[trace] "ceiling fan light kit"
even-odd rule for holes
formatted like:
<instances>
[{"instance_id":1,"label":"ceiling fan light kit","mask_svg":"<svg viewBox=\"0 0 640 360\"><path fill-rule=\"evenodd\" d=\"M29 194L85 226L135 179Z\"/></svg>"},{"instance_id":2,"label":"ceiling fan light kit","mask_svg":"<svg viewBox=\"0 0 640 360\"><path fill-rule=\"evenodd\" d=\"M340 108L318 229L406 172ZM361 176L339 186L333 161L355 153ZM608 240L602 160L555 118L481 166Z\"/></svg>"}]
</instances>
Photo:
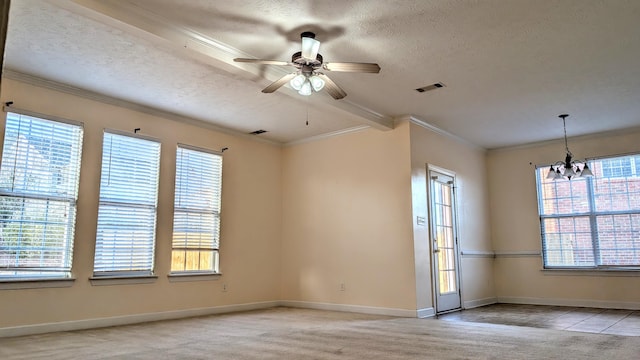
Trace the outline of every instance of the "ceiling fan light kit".
<instances>
[{"instance_id":1,"label":"ceiling fan light kit","mask_svg":"<svg viewBox=\"0 0 640 360\"><path fill-rule=\"evenodd\" d=\"M546 178L550 180L557 180L565 178L569 180L576 177L592 177L593 175L587 164L586 160L581 161L577 160L573 160L573 156L568 147L566 128L566 117L570 116L566 114L562 114L557 117L562 118L564 131L564 138L566 154L564 161L559 161L550 166L550 168Z\"/></svg>"},{"instance_id":2,"label":"ceiling fan light kit","mask_svg":"<svg viewBox=\"0 0 640 360\"><path fill-rule=\"evenodd\" d=\"M320 42L315 39L315 34L311 32L303 32L301 35L301 51L293 54L290 62L272 60L241 58L233 59L237 62L246 62L269 65L284 66L294 66L297 70L293 73L285 75L262 90L263 93L272 93L287 83L301 95L307 96L324 89L336 100L343 98L348 94L320 70L344 72L352 72L379 73L380 69L379 64L369 63L323 63L323 59L322 55L318 53L320 46Z\"/></svg>"},{"instance_id":3,"label":"ceiling fan light kit","mask_svg":"<svg viewBox=\"0 0 640 360\"><path fill-rule=\"evenodd\" d=\"M295 76L289 83L292 88L298 91L299 95L308 96L312 94L312 90L316 92L320 91L324 88L325 82L319 76L315 75L308 76L308 75L300 73Z\"/></svg>"}]
</instances>

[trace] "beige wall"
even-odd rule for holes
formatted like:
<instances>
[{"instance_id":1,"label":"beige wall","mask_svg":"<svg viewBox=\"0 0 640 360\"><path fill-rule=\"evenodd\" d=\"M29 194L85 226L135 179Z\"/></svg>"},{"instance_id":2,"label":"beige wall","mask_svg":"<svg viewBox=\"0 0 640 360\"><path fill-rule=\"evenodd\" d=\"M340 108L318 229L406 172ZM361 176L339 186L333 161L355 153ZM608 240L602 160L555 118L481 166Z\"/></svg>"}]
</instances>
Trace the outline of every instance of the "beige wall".
<instances>
[{"instance_id":1,"label":"beige wall","mask_svg":"<svg viewBox=\"0 0 640 360\"><path fill-rule=\"evenodd\" d=\"M489 206L487 177L485 159L485 151L448 136L441 135L411 122L411 157L413 200L413 216L416 258L416 272L418 299L418 308L432 307L431 260L428 227L416 225L416 216L428 217L427 188L427 166L431 165L456 173L459 250L464 252L460 259L462 300L466 308L493 301L495 294L493 278L493 258L489 255L492 251L489 224L489 214L487 210Z\"/></svg>"},{"instance_id":2,"label":"beige wall","mask_svg":"<svg viewBox=\"0 0 640 360\"><path fill-rule=\"evenodd\" d=\"M403 120L391 132L370 129L283 148L14 81L2 79L2 102L14 100L14 107L83 122L85 127L73 269L75 281L71 287L12 290L0 290L0 328L17 326L278 301L317 303L414 311L433 307L428 226L417 225L417 216L428 218L426 165L431 164L456 174L463 306L474 306L498 299L504 301L640 307L640 277L582 274L578 277L559 272L542 272L540 256L520 256L522 252L541 251L533 165L556 161L564 155L562 143L486 151ZM91 284L98 203L102 134L104 128L131 131L140 127L142 133L159 139L162 144L156 259L157 280L149 284L96 286ZM173 200L175 149L177 142L213 149L230 148L224 155L221 267L223 274L218 280L187 282L168 281ZM640 132L611 136L569 140L571 148L578 158L640 151ZM508 165L509 177L499 174Z\"/></svg>"},{"instance_id":3,"label":"beige wall","mask_svg":"<svg viewBox=\"0 0 640 360\"><path fill-rule=\"evenodd\" d=\"M416 303L411 218L411 181L408 124L402 124L391 131L367 130L285 148L283 152L283 199L282 296L283 300L378 307L416 311ZM340 283L345 283L345 291L340 290Z\"/></svg>"},{"instance_id":4,"label":"beige wall","mask_svg":"<svg viewBox=\"0 0 640 360\"><path fill-rule=\"evenodd\" d=\"M277 300L279 298L281 218L281 147L229 135L41 88L3 78L2 85L2 102L13 101L15 107L35 112L83 122L85 133L80 181L73 269L75 281L72 287L17 290L0 290L0 328L32 324L160 312ZM99 190L102 137L104 128L131 131L135 128L141 128L141 133L157 138L162 143L158 212L156 267L157 280L149 284L97 286L88 282L92 273ZM211 281L169 282L170 254L175 168L175 153L177 142L217 150L230 147L224 154L221 241L221 278ZM228 284L228 292L222 292L222 284ZM4 129L4 120L0 127Z\"/></svg>"},{"instance_id":5,"label":"beige wall","mask_svg":"<svg viewBox=\"0 0 640 360\"><path fill-rule=\"evenodd\" d=\"M458 172L462 191L475 199L464 203L463 211L484 214L461 222L461 234L474 233L465 243L472 249L485 249L485 225L479 225L486 213L475 209L483 206L482 189L485 185L482 152L403 121L392 131L367 130L284 148L270 145L6 79L3 83L3 101L15 101L13 106L35 112L83 122L85 129L73 270L75 281L71 287L12 290L0 290L0 328L5 327L165 312L280 300L360 306L413 311L431 306L431 291L428 256L417 260L414 254L429 243L420 238L414 243L414 213L417 205L426 208L424 169L427 162L446 167ZM157 280L149 284L96 286L91 281L98 203L102 133L104 128L128 131L141 127L141 133L157 138L162 142L156 260ZM230 147L224 156L221 262L222 278L213 281L171 282L166 278L169 268L175 152L177 142L214 149ZM473 268L463 269L464 296L475 299L490 295L493 285L484 277L487 261L475 259ZM416 183L424 193L419 202L412 201L412 190L415 197ZM228 285L228 291L222 292L222 284Z\"/></svg>"},{"instance_id":6,"label":"beige wall","mask_svg":"<svg viewBox=\"0 0 640 360\"><path fill-rule=\"evenodd\" d=\"M459 195L465 200L459 202L461 250L491 252L486 172L485 151L402 120L392 132L369 130L285 148L283 164L284 211L283 242L282 299L318 303L329 303L411 310L424 310L433 307L428 227L416 225L416 216L428 217L426 171L427 163L456 172ZM481 300L491 301L495 298L492 257L462 258L462 294L468 305ZM347 290L340 292L340 284L344 282Z\"/></svg>"},{"instance_id":7,"label":"beige wall","mask_svg":"<svg viewBox=\"0 0 640 360\"><path fill-rule=\"evenodd\" d=\"M542 271L542 260L540 256L522 256L517 253L541 251L540 225L537 210L537 201L534 168L533 164L549 164L564 158L564 142L553 142L540 145L490 151L487 157L490 187L492 240L497 254L495 270L495 277L498 298L503 301L612 307L640 308L640 278L636 275L609 273L605 275L581 272ZM623 134L569 139L569 148L577 159L583 158L620 154L640 151L640 132L628 132ZM508 170L508 176L504 175L504 169Z\"/></svg>"}]
</instances>

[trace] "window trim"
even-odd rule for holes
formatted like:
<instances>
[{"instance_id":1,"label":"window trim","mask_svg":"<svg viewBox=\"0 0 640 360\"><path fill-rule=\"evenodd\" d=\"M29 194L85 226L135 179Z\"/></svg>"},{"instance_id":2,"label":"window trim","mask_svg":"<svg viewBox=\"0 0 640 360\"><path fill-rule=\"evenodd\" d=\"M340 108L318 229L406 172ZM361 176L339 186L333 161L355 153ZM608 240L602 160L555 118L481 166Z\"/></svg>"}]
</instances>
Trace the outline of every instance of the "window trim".
<instances>
[{"instance_id":1,"label":"window trim","mask_svg":"<svg viewBox=\"0 0 640 360\"><path fill-rule=\"evenodd\" d=\"M221 278L222 274L221 272L205 271L185 271L181 272L172 272L167 275L170 282L181 282L200 281L204 281L217 280Z\"/></svg>"},{"instance_id":2,"label":"window trim","mask_svg":"<svg viewBox=\"0 0 640 360\"><path fill-rule=\"evenodd\" d=\"M10 113L15 113L15 114L38 118L45 120L54 121L71 125L79 126L84 129L84 122L69 119L41 113L14 107L12 106L8 106L4 105L3 110L6 114ZM5 122L6 120L6 115L5 116Z\"/></svg>"},{"instance_id":3,"label":"window trim","mask_svg":"<svg viewBox=\"0 0 640 360\"><path fill-rule=\"evenodd\" d=\"M107 133L115 135L123 136L140 139L149 141L158 142L156 143L162 144L162 142L159 138L144 134L137 133L133 133L128 131L116 129L107 128L103 128L103 135L102 140L104 141L104 133ZM104 143L100 144L104 147Z\"/></svg>"},{"instance_id":4,"label":"window trim","mask_svg":"<svg viewBox=\"0 0 640 360\"><path fill-rule=\"evenodd\" d=\"M155 283L159 276L151 274L147 275L139 274L134 274L130 273L130 275L122 274L114 274L91 276L89 279L92 286L99 286L122 285L127 285L146 284Z\"/></svg>"},{"instance_id":5,"label":"window trim","mask_svg":"<svg viewBox=\"0 0 640 360\"><path fill-rule=\"evenodd\" d=\"M634 268L617 268L613 269L609 268L572 268L568 267L546 268L542 267L541 271L546 275L557 275L561 276L565 275L588 276L601 276L624 277L636 277L640 271L640 267Z\"/></svg>"},{"instance_id":6,"label":"window trim","mask_svg":"<svg viewBox=\"0 0 640 360\"><path fill-rule=\"evenodd\" d=\"M216 155L223 156L223 152L221 151L210 149L200 147L192 145L181 143L177 143L176 149L179 148L184 148L190 150L202 152Z\"/></svg>"},{"instance_id":7,"label":"window trim","mask_svg":"<svg viewBox=\"0 0 640 360\"><path fill-rule=\"evenodd\" d=\"M50 288L61 288L74 286L73 285L76 279L73 277L46 277L40 278L25 277L21 278L4 278L0 279L0 290L12 290L27 289Z\"/></svg>"}]
</instances>

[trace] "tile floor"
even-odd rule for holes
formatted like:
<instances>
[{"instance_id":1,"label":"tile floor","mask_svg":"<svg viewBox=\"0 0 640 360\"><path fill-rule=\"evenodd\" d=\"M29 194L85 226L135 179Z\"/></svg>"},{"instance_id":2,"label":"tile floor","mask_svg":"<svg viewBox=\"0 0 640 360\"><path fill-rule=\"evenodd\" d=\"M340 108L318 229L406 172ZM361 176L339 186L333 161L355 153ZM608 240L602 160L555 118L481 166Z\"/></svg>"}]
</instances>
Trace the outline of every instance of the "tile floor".
<instances>
[{"instance_id":1,"label":"tile floor","mask_svg":"<svg viewBox=\"0 0 640 360\"><path fill-rule=\"evenodd\" d=\"M565 330L631 336L640 336L640 311L592 308L510 304L495 304L487 306L440 315L439 319L447 321L455 321L478 322Z\"/></svg>"}]
</instances>

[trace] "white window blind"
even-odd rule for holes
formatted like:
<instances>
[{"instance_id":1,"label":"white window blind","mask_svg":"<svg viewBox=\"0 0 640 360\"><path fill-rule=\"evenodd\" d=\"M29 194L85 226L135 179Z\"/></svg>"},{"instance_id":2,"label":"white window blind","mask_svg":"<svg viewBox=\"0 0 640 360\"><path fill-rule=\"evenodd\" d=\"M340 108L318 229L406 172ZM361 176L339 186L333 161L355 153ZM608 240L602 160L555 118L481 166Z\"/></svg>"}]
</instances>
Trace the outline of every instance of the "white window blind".
<instances>
[{"instance_id":1,"label":"white window blind","mask_svg":"<svg viewBox=\"0 0 640 360\"><path fill-rule=\"evenodd\" d=\"M94 265L94 276L125 275L147 275L152 273L154 256L157 199L160 155L160 142L143 138L106 132L104 133L99 208Z\"/></svg>"},{"instance_id":2,"label":"white window blind","mask_svg":"<svg viewBox=\"0 0 640 360\"><path fill-rule=\"evenodd\" d=\"M222 162L222 155L180 145L177 151L173 233L171 272L219 272L219 246Z\"/></svg>"},{"instance_id":3,"label":"white window blind","mask_svg":"<svg viewBox=\"0 0 640 360\"><path fill-rule=\"evenodd\" d=\"M82 126L7 112L6 126L0 175L0 277L69 277L71 271L78 187L83 131Z\"/></svg>"}]
</instances>

